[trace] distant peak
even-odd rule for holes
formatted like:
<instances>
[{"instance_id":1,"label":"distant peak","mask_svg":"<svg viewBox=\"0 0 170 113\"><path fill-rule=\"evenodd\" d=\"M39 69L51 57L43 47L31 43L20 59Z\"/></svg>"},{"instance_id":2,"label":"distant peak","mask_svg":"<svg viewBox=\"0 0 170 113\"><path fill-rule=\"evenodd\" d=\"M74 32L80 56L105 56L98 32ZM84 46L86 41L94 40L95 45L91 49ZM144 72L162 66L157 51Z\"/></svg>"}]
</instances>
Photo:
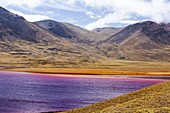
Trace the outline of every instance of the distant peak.
<instances>
[{"instance_id":1,"label":"distant peak","mask_svg":"<svg viewBox=\"0 0 170 113\"><path fill-rule=\"evenodd\" d=\"M149 20L147 21L140 22L143 23L152 24L156 24L156 22L150 21Z\"/></svg>"},{"instance_id":2,"label":"distant peak","mask_svg":"<svg viewBox=\"0 0 170 113\"><path fill-rule=\"evenodd\" d=\"M0 6L0 10L1 9L7 10L6 9Z\"/></svg>"},{"instance_id":3,"label":"distant peak","mask_svg":"<svg viewBox=\"0 0 170 113\"><path fill-rule=\"evenodd\" d=\"M58 22L53 20L48 19L46 20L36 21L39 22ZM36 22L35 21L35 23L36 23Z\"/></svg>"},{"instance_id":4,"label":"distant peak","mask_svg":"<svg viewBox=\"0 0 170 113\"><path fill-rule=\"evenodd\" d=\"M156 29L154 28L159 28L160 26L161 25L152 21L145 21L137 23L127 26L125 30L130 29L133 31L134 30L135 31L141 29L152 28Z\"/></svg>"},{"instance_id":5,"label":"distant peak","mask_svg":"<svg viewBox=\"0 0 170 113\"><path fill-rule=\"evenodd\" d=\"M158 25L158 23L151 21L142 21L144 22L140 22L133 25L143 25L147 26L154 25Z\"/></svg>"},{"instance_id":6,"label":"distant peak","mask_svg":"<svg viewBox=\"0 0 170 113\"><path fill-rule=\"evenodd\" d=\"M13 13L0 6L0 14L1 18L5 18L8 19L12 17L13 18L25 20L25 18L16 14Z\"/></svg>"},{"instance_id":7,"label":"distant peak","mask_svg":"<svg viewBox=\"0 0 170 113\"><path fill-rule=\"evenodd\" d=\"M120 27L105 27L101 28L97 28L92 31L96 31L94 32L100 32L104 30L111 30L120 29Z\"/></svg>"},{"instance_id":8,"label":"distant peak","mask_svg":"<svg viewBox=\"0 0 170 113\"><path fill-rule=\"evenodd\" d=\"M3 13L9 13L9 11L4 8L0 6L0 11L1 15Z\"/></svg>"}]
</instances>

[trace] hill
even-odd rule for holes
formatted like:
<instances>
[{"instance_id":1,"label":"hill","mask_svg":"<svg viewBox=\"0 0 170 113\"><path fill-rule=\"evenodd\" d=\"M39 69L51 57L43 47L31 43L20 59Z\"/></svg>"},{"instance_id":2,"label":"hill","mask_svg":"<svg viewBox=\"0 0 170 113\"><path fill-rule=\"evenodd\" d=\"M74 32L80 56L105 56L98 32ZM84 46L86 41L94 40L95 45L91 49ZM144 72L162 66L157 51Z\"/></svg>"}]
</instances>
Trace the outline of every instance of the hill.
<instances>
[{"instance_id":1,"label":"hill","mask_svg":"<svg viewBox=\"0 0 170 113\"><path fill-rule=\"evenodd\" d=\"M99 44L98 48L103 51L105 52L110 51L106 54L109 56L114 57L119 59L134 60L141 60L150 61L155 60L166 61L170 61L170 34L169 25L163 24L158 24L154 22L150 21L144 21L146 22L137 23L126 27L122 30L115 34L109 38L99 43Z\"/></svg>"},{"instance_id":2,"label":"hill","mask_svg":"<svg viewBox=\"0 0 170 113\"><path fill-rule=\"evenodd\" d=\"M53 21L54 20L44 20L42 21L34 22L34 24L46 30L56 36L59 36L66 39L71 41L74 42L82 43L87 44L92 44L97 42L102 41L115 34L121 30L123 29L121 28L108 27L102 28L98 28L94 30L90 31L75 25L69 23Z\"/></svg>"},{"instance_id":3,"label":"hill","mask_svg":"<svg viewBox=\"0 0 170 113\"><path fill-rule=\"evenodd\" d=\"M54 35L57 36L59 36L68 40L75 42L81 43L90 44L99 40L99 36L101 36L96 33L92 31L89 31L80 27L73 25L69 23L64 23L58 22L51 20L44 20L42 21L34 22L35 25L37 25L42 28L48 31Z\"/></svg>"},{"instance_id":4,"label":"hill","mask_svg":"<svg viewBox=\"0 0 170 113\"><path fill-rule=\"evenodd\" d=\"M108 38L109 37L110 37L114 35L123 29L123 28L109 27L106 27L102 28L97 28L93 30L95 32L101 35L102 36L104 36ZM104 38L103 39L104 41Z\"/></svg>"},{"instance_id":5,"label":"hill","mask_svg":"<svg viewBox=\"0 0 170 113\"><path fill-rule=\"evenodd\" d=\"M0 52L1 56L0 63L0 68L5 69L3 68L24 67L53 67L57 66L61 67L65 67L65 65L70 66L76 66L79 64L85 63L87 64L93 62L93 63L97 61L98 62L101 56L96 50L94 46L89 46L88 44L84 43L77 43L66 39L69 34L65 35L62 31L61 34L60 31L60 29L54 29L55 32L60 33L60 34L56 35L48 30L44 29L33 23L27 21L22 17L12 13L1 7L0 8ZM64 32L69 33L65 31L70 31L72 30L67 28ZM87 42L91 42L87 38ZM62 37L64 36L65 38Z\"/></svg>"},{"instance_id":6,"label":"hill","mask_svg":"<svg viewBox=\"0 0 170 113\"><path fill-rule=\"evenodd\" d=\"M115 69L119 68L118 72L124 69L128 70L129 65L133 65L131 67L139 68L137 62L134 66L134 61L142 61L159 62L157 64L163 61L167 63L170 61L170 24L159 24L154 22L148 21L138 23L128 26L124 28L117 28L111 27L101 28L91 31L82 28L68 23L57 22L52 20L46 20L32 23L27 21L22 17L18 15L12 13L1 7L0 8L0 69L13 68L62 68L66 67L73 68L78 68L82 67L91 68L96 68ZM164 71L170 71L163 68L164 66L159 70ZM150 66L149 69L150 69L156 66ZM143 68L141 69L136 69L141 71Z\"/></svg>"},{"instance_id":7,"label":"hill","mask_svg":"<svg viewBox=\"0 0 170 113\"><path fill-rule=\"evenodd\" d=\"M163 82L165 83L160 83L155 85L144 88L145 89L138 90L134 92L117 97L112 99L101 102L84 107L64 112L65 113L124 113L126 110L126 113L169 113L170 111L170 82Z\"/></svg>"}]
</instances>

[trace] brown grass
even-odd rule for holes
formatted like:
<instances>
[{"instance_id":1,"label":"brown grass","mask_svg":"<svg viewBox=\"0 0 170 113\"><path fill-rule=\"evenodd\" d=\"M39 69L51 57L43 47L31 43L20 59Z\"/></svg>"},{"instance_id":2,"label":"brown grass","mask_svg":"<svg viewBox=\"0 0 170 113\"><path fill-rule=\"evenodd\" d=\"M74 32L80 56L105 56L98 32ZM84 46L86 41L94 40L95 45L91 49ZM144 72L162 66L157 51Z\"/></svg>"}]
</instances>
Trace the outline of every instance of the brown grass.
<instances>
[{"instance_id":1,"label":"brown grass","mask_svg":"<svg viewBox=\"0 0 170 113\"><path fill-rule=\"evenodd\" d=\"M153 72L146 72L148 71L144 72L138 71L139 72L129 71L116 71L112 69L85 69L69 68L21 68L19 69L8 69L8 71L12 71L25 72L42 73L53 74L68 74L83 75L152 75L156 76L156 75L160 76L158 75L170 76L170 72L161 72L157 71Z\"/></svg>"},{"instance_id":2,"label":"brown grass","mask_svg":"<svg viewBox=\"0 0 170 113\"><path fill-rule=\"evenodd\" d=\"M112 99L101 102L84 107L71 110L64 112L65 113L169 113L170 111L170 82L165 82L163 83L157 84L134 92L117 97Z\"/></svg>"},{"instance_id":3,"label":"brown grass","mask_svg":"<svg viewBox=\"0 0 170 113\"><path fill-rule=\"evenodd\" d=\"M67 59L57 59L59 60L48 58L50 57L38 58L34 58L31 56L15 56L5 53L1 53L0 58L0 70L15 71L33 72L37 73L66 74L88 74L105 75L109 74L110 75L170 75L170 62L157 62L139 61L119 60L110 59L105 57L97 61L96 59L73 59L75 60Z\"/></svg>"}]
</instances>

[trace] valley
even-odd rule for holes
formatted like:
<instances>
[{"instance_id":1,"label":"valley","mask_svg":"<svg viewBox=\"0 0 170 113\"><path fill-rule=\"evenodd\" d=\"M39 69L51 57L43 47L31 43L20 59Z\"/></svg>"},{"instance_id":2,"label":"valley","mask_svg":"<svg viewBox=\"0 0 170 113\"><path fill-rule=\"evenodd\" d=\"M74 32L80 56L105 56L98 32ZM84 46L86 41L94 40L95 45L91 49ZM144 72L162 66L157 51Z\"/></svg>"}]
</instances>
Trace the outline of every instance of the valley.
<instances>
[{"instance_id":1,"label":"valley","mask_svg":"<svg viewBox=\"0 0 170 113\"><path fill-rule=\"evenodd\" d=\"M64 111L67 113L89 113L94 112L107 113L126 111L130 113L134 112L141 113L146 111L151 112L155 112L155 110L161 113L169 111L169 90L170 86L168 77L170 76L170 23L158 23L151 21L143 21L122 27L109 27L97 28L93 30L87 30L79 26L64 22L60 22L48 19L34 22L30 22L21 16L10 12L2 7L0 7L0 60L1 92L2 92L0 101L4 102L1 110L7 111L9 110L17 112L34 111L40 112L57 111ZM112 89L116 88L125 90L112 97L111 95L115 94ZM96 93L101 93L103 97L96 98ZM26 106L22 106L22 109L16 107L23 105L24 102ZM14 107L13 103L9 102L14 102L18 104ZM114 98L109 100L103 101L104 99ZM103 98L106 94L109 98ZM163 81L167 81L167 82L156 84ZM107 87L109 91L104 91ZM121 94L125 94L126 95L118 96ZM14 96L13 92L17 92ZM81 95L85 95L84 99ZM144 87L149 86L151 87L144 88ZM138 89L143 88L145 89L138 90ZM155 83L156 85L150 86ZM63 98L60 97L64 94ZM161 79L165 77L165 80ZM130 91L136 91L131 93ZM126 87L130 84L128 88ZM14 100L11 99L12 96Z\"/></svg>"},{"instance_id":2,"label":"valley","mask_svg":"<svg viewBox=\"0 0 170 113\"><path fill-rule=\"evenodd\" d=\"M23 68L23 71L29 68L31 69L35 68L39 69L43 68L54 71L58 68L95 69L111 70L117 74L116 72L127 72L125 71L132 72L149 72L147 71L155 72L169 72L170 50L170 33L169 24L160 24L153 22L149 21L141 22L136 24L130 25L124 28L117 28L113 27L99 28L92 31L89 31L77 26L68 23L64 23L58 22L52 20L48 20L40 21L32 23L27 21L22 17L18 15L12 13L1 7L0 10L1 13L0 18L0 52L1 56L0 61L0 69L3 70L17 68Z\"/></svg>"}]
</instances>

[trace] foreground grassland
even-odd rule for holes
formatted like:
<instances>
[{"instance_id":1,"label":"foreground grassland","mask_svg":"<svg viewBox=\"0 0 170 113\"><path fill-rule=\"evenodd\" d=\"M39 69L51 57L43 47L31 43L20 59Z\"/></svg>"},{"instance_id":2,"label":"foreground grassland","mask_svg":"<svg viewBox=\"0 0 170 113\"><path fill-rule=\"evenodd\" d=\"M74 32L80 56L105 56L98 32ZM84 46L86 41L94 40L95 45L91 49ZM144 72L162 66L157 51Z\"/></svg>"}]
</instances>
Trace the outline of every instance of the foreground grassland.
<instances>
[{"instance_id":1,"label":"foreground grassland","mask_svg":"<svg viewBox=\"0 0 170 113\"><path fill-rule=\"evenodd\" d=\"M163 83L157 84L134 92L117 97L112 99L101 102L84 107L64 112L62 113L170 113L170 82L165 82Z\"/></svg>"}]
</instances>

